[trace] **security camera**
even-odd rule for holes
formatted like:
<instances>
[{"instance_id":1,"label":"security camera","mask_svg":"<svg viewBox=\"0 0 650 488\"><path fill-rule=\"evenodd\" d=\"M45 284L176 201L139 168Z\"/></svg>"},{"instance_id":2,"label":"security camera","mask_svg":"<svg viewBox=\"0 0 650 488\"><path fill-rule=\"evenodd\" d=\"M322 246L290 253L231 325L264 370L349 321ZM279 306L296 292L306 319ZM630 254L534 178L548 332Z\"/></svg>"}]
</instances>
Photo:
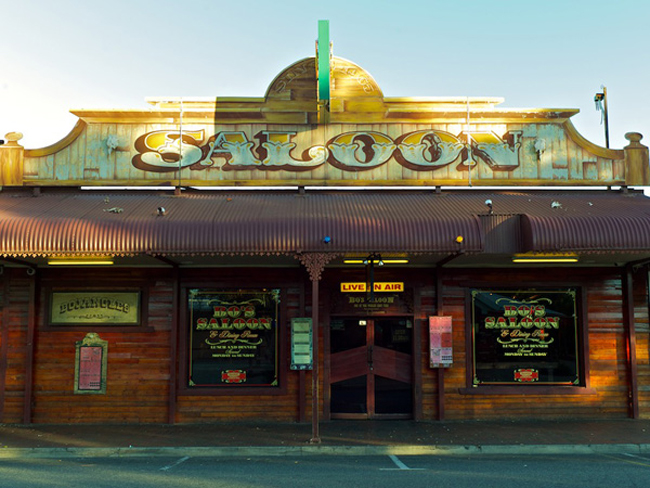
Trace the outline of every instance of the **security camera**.
<instances>
[{"instance_id":1,"label":"security camera","mask_svg":"<svg viewBox=\"0 0 650 488\"><path fill-rule=\"evenodd\" d=\"M487 199L486 201L485 199L485 204L489 209L489 214L492 214L493 212L493 204L491 199Z\"/></svg>"},{"instance_id":2,"label":"security camera","mask_svg":"<svg viewBox=\"0 0 650 488\"><path fill-rule=\"evenodd\" d=\"M166 209L163 207L158 207L157 210L157 215L160 216L164 216L166 213Z\"/></svg>"}]
</instances>

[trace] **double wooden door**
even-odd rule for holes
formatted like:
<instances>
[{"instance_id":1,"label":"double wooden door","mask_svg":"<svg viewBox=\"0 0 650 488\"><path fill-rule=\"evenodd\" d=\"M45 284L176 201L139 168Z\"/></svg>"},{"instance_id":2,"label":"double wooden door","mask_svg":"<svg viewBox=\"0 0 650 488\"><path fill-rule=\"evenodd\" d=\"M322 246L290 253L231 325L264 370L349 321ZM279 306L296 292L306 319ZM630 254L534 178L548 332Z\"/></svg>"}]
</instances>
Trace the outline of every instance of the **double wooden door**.
<instances>
[{"instance_id":1,"label":"double wooden door","mask_svg":"<svg viewBox=\"0 0 650 488\"><path fill-rule=\"evenodd\" d=\"M412 380L413 376L412 349L413 326L411 318L333 318L330 325L330 413L332 418L411 418L413 410L413 395Z\"/></svg>"}]
</instances>

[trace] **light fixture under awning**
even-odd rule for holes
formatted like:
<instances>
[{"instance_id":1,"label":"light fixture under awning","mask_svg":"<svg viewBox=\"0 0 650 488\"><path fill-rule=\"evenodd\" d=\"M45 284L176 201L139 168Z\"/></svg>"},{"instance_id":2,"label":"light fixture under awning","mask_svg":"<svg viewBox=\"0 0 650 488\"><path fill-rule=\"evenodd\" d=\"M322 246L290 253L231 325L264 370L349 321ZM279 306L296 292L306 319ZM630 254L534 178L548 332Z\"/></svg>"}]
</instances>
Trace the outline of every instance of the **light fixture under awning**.
<instances>
[{"instance_id":1,"label":"light fixture under awning","mask_svg":"<svg viewBox=\"0 0 650 488\"><path fill-rule=\"evenodd\" d=\"M393 259L389 258L385 259L381 258L382 259L375 259L371 262L376 265L391 264L408 264L410 260L403 258L397 259ZM361 265L365 264L365 265L369 264L368 260L363 258L356 259L344 259L344 264L353 264Z\"/></svg>"},{"instance_id":2,"label":"light fixture under awning","mask_svg":"<svg viewBox=\"0 0 650 488\"><path fill-rule=\"evenodd\" d=\"M112 258L53 258L49 259L47 264L51 266L92 266L113 265L114 263Z\"/></svg>"},{"instance_id":3,"label":"light fixture under awning","mask_svg":"<svg viewBox=\"0 0 650 488\"><path fill-rule=\"evenodd\" d=\"M527 254L515 254L512 258L512 263L575 263L579 261L578 255L573 253L531 253Z\"/></svg>"}]
</instances>

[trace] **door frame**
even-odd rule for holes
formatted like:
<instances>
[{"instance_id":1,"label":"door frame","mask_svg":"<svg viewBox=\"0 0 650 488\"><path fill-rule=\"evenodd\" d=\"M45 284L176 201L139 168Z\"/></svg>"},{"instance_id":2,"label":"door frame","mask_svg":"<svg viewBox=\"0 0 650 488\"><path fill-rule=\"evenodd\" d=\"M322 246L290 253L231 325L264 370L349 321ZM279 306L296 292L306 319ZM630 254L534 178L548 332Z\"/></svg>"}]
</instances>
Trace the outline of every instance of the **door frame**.
<instances>
[{"instance_id":1,"label":"door frame","mask_svg":"<svg viewBox=\"0 0 650 488\"><path fill-rule=\"evenodd\" d=\"M402 419L417 420L418 416L420 399L417 393L420 389L421 375L417 374L420 357L420 323L415 314L397 313L393 314L353 313L326 313L322 315L323 344L325 372L323 382L324 418L329 420L336 419L381 420ZM393 414L375 414L369 418L369 414L343 413L338 413L332 418L331 405L331 388L330 373L331 369L330 336L331 330L330 325L332 320L337 318L356 319L367 319L372 321L384 319L410 319L413 324L411 342L411 378L412 412L408 414L397 413ZM371 381L374 388L374 375Z\"/></svg>"}]
</instances>

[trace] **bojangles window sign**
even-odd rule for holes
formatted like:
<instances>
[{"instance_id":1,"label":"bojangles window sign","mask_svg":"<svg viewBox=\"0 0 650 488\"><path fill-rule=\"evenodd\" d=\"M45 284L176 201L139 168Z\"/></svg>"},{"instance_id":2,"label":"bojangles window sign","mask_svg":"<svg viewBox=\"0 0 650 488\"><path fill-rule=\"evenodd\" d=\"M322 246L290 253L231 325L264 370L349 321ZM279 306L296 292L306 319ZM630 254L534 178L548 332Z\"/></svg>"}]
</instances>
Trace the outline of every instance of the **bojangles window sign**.
<instances>
[{"instance_id":1,"label":"bojangles window sign","mask_svg":"<svg viewBox=\"0 0 650 488\"><path fill-rule=\"evenodd\" d=\"M579 353L578 315L577 306L577 289L553 290L475 290L471 291L473 359L473 386L514 384L581 385Z\"/></svg>"}]
</instances>

